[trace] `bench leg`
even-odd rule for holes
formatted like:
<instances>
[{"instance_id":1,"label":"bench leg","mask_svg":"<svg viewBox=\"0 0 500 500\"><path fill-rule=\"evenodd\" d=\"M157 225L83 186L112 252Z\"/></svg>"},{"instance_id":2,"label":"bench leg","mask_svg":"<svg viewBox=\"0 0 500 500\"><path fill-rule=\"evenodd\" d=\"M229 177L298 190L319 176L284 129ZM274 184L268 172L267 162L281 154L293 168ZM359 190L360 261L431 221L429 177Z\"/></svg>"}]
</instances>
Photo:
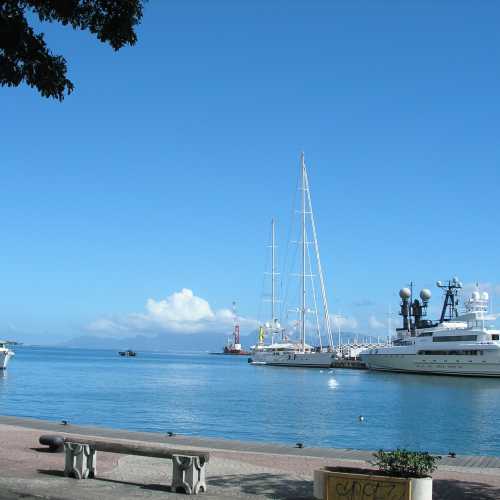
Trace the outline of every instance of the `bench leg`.
<instances>
[{"instance_id":1,"label":"bench leg","mask_svg":"<svg viewBox=\"0 0 500 500\"><path fill-rule=\"evenodd\" d=\"M177 492L182 491L187 494L197 494L201 492L206 492L206 486L205 469L206 465L204 461L198 457L179 455L173 455L172 460L173 464L172 485L172 491Z\"/></svg>"},{"instance_id":2,"label":"bench leg","mask_svg":"<svg viewBox=\"0 0 500 500\"><path fill-rule=\"evenodd\" d=\"M64 475L67 477L72 477L79 479L94 478L96 474L96 451L93 446L74 443L66 442L64 446L65 450L65 466Z\"/></svg>"}]
</instances>

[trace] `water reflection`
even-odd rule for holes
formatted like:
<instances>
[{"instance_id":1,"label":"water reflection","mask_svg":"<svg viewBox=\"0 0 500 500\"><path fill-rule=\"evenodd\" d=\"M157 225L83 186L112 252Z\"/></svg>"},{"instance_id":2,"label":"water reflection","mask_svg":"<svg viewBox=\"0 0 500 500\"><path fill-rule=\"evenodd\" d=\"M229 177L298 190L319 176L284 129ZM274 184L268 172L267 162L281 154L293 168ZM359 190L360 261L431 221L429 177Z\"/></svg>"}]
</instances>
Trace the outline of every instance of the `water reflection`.
<instances>
[{"instance_id":1,"label":"water reflection","mask_svg":"<svg viewBox=\"0 0 500 500\"><path fill-rule=\"evenodd\" d=\"M498 434L495 426L491 426L492 422L498 420L496 416L496 407L500 394L500 379L429 375L383 373L368 373L378 385L385 401L385 415L376 414L376 418L390 427L390 432L384 432L385 440L398 446L443 453L450 450L460 453L480 454L499 453L497 447L491 445L491 439L496 439ZM388 444L381 443L384 448Z\"/></svg>"},{"instance_id":2,"label":"water reflection","mask_svg":"<svg viewBox=\"0 0 500 500\"><path fill-rule=\"evenodd\" d=\"M328 446L369 449L404 447L438 452L500 454L500 413L496 411L500 398L500 380L402 374L335 369L280 368L248 365L246 359L198 354L184 355L143 353L126 363L115 352L71 349L25 348L0 378L0 405L1 413L57 420L64 418L76 423L152 431L172 430L176 433L288 443L304 442L308 446ZM63 379L70 390L61 391L60 383ZM360 424L359 415L366 417Z\"/></svg>"},{"instance_id":3,"label":"water reflection","mask_svg":"<svg viewBox=\"0 0 500 500\"><path fill-rule=\"evenodd\" d=\"M334 378L330 378L328 381L328 385L329 389L333 389L334 390L338 388L339 384Z\"/></svg>"}]
</instances>

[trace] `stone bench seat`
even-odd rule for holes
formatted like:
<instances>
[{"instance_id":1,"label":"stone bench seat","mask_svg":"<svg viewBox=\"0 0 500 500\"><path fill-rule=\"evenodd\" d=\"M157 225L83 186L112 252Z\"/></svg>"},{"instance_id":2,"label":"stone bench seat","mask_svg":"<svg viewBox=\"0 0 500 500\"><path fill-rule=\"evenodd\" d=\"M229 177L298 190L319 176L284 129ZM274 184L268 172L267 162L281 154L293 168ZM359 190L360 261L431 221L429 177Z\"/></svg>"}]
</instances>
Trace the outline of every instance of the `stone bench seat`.
<instances>
[{"instance_id":1,"label":"stone bench seat","mask_svg":"<svg viewBox=\"0 0 500 500\"><path fill-rule=\"evenodd\" d=\"M172 484L172 492L183 492L187 494L196 494L206 491L205 467L209 460L209 453L204 451L175 449L162 445L152 445L140 443L114 441L110 440L96 440L72 437L64 439L65 459L65 476L79 479L96 478L96 451L128 455L145 456L172 460L173 465Z\"/></svg>"}]
</instances>

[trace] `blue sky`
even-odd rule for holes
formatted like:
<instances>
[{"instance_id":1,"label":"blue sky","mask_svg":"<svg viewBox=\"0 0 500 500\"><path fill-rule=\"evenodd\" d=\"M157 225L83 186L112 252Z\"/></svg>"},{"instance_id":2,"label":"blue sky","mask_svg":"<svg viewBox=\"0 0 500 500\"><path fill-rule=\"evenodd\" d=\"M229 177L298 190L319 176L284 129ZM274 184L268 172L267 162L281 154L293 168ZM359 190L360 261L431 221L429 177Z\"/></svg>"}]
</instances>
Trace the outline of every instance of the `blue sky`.
<instances>
[{"instance_id":1,"label":"blue sky","mask_svg":"<svg viewBox=\"0 0 500 500\"><path fill-rule=\"evenodd\" d=\"M457 274L465 283L486 282L493 293L500 282L498 194L500 147L500 7L494 2L314 2L297 1L249 2L151 1L147 4L137 46L116 53L87 34L53 24L40 27L53 51L65 55L76 90L62 103L42 98L31 88L0 88L0 227L0 335L55 341L79 335L100 320L123 326L134 313L145 316L148 298L172 311L173 294L187 288L208 304L215 318L236 299L241 314L249 319L258 316L270 218L277 217L280 241L285 240L301 150L305 150L331 307L354 320L359 331L380 332L389 304L397 309L397 290L412 278L420 288Z\"/></svg>"}]
</instances>

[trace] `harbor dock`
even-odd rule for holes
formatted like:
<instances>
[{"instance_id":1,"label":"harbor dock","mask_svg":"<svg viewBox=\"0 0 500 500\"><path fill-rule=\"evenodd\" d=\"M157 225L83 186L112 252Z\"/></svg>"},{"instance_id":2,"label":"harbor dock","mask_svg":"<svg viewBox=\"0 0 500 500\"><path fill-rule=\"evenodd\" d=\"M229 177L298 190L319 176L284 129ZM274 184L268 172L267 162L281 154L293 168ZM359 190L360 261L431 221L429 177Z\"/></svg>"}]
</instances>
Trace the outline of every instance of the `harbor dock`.
<instances>
[{"instance_id":1,"label":"harbor dock","mask_svg":"<svg viewBox=\"0 0 500 500\"><path fill-rule=\"evenodd\" d=\"M293 442L290 446L182 436L169 436L165 433L130 432L121 430L61 424L47 421L0 416L0 499L29 499L42 498L52 500L70 499L99 500L138 498L145 499L186 498L183 494L170 492L171 467L161 459L104 453L99 454L97 479L79 480L63 477L64 453L50 453L38 443L39 435L48 433L73 436L121 439L125 442L161 443L179 447L209 450L211 456L207 474L208 492L199 494L202 499L276 499L313 500L313 471L325 465L366 466L371 459L371 451L324 448L295 447ZM500 498L500 457L462 456L458 455L454 458L444 456L434 477L434 500L491 500Z\"/></svg>"},{"instance_id":2,"label":"harbor dock","mask_svg":"<svg viewBox=\"0 0 500 500\"><path fill-rule=\"evenodd\" d=\"M355 360L343 359L340 358L335 360L332 364L332 368L339 368L356 369L363 370L367 369L367 367L365 363L364 364L361 360L353 359Z\"/></svg>"}]
</instances>

